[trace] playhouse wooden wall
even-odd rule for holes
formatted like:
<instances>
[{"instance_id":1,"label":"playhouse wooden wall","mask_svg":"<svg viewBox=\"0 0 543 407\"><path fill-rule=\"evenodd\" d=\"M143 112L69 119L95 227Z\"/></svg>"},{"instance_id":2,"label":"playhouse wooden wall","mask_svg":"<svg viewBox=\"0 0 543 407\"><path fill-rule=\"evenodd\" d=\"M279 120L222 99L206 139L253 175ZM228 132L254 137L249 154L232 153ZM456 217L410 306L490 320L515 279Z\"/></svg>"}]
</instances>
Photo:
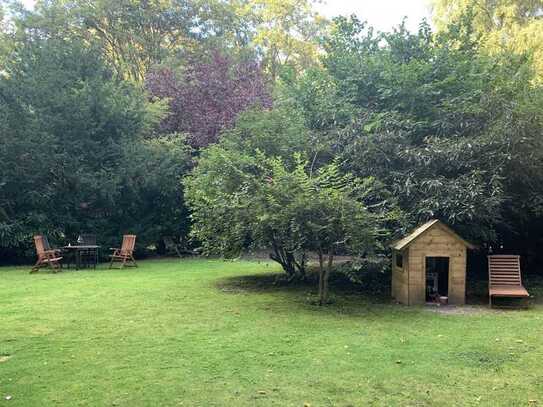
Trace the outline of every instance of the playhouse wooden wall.
<instances>
[{"instance_id":1,"label":"playhouse wooden wall","mask_svg":"<svg viewBox=\"0 0 543 407\"><path fill-rule=\"evenodd\" d=\"M408 304L408 284L407 277L408 279L409 257L409 250L407 249L401 252L393 251L392 268L392 297L397 301L403 304ZM397 266L397 259L398 255L402 255L403 261L403 267L401 268Z\"/></svg>"}]
</instances>

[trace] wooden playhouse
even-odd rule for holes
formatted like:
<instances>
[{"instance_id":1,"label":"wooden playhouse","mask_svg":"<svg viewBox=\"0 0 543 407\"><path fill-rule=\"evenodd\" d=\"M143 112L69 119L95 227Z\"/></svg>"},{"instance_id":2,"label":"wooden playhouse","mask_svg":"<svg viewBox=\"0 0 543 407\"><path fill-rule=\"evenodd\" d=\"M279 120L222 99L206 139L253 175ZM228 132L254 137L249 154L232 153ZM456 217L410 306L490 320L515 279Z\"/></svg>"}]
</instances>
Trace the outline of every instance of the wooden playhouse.
<instances>
[{"instance_id":1,"label":"wooden playhouse","mask_svg":"<svg viewBox=\"0 0 543 407\"><path fill-rule=\"evenodd\" d=\"M420 226L407 236L396 242L391 246L393 251L392 264L392 297L397 301L407 305L422 304L436 301L440 297L448 297L448 303L460 305L465 303L467 249L475 249L474 245L464 240L451 229L439 220L432 220Z\"/></svg>"}]
</instances>

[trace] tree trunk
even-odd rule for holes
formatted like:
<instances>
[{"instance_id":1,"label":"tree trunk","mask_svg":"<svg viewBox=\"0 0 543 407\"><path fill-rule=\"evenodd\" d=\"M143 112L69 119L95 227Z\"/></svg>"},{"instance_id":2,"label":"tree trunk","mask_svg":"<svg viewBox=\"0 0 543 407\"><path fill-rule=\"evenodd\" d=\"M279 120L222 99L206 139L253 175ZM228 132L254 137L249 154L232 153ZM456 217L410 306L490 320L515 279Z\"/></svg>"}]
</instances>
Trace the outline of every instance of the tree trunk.
<instances>
[{"instance_id":1,"label":"tree trunk","mask_svg":"<svg viewBox=\"0 0 543 407\"><path fill-rule=\"evenodd\" d=\"M286 273L289 280L293 280L296 276L296 265L294 256L292 253L288 252L282 247L276 244L272 244L274 252L269 255L270 259L271 259L277 262L281 265L283 269Z\"/></svg>"},{"instance_id":2,"label":"tree trunk","mask_svg":"<svg viewBox=\"0 0 543 407\"><path fill-rule=\"evenodd\" d=\"M156 244L156 252L158 255L162 255L166 254L166 245L164 239L159 239Z\"/></svg>"},{"instance_id":3,"label":"tree trunk","mask_svg":"<svg viewBox=\"0 0 543 407\"><path fill-rule=\"evenodd\" d=\"M295 256L293 257L294 265L297 271L298 276L301 280L305 279L306 275L305 267L306 259L306 255L304 251L301 255L300 261L299 262L297 261Z\"/></svg>"},{"instance_id":4,"label":"tree trunk","mask_svg":"<svg viewBox=\"0 0 543 407\"><path fill-rule=\"evenodd\" d=\"M331 251L328 256L328 262L323 278L323 291L322 300L325 304L326 303L328 299L329 285L329 278L332 268L334 255Z\"/></svg>"},{"instance_id":5,"label":"tree trunk","mask_svg":"<svg viewBox=\"0 0 543 407\"><path fill-rule=\"evenodd\" d=\"M324 273L325 275L324 260L322 250L319 250L319 283L318 290L319 300L319 304L320 306L324 305Z\"/></svg>"},{"instance_id":6,"label":"tree trunk","mask_svg":"<svg viewBox=\"0 0 543 407\"><path fill-rule=\"evenodd\" d=\"M322 251L323 250L319 250L319 305L325 305L328 299L329 285L329 278L332 268L334 255L332 251L329 251L328 254L327 264L325 268L324 261L324 255Z\"/></svg>"}]
</instances>

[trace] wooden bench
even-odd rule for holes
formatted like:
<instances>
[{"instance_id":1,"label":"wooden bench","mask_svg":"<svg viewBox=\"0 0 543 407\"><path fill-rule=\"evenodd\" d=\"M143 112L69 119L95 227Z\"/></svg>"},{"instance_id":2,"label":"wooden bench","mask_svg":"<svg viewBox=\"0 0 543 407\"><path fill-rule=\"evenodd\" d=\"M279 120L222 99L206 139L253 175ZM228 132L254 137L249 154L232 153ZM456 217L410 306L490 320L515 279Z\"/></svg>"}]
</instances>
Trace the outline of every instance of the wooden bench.
<instances>
[{"instance_id":1,"label":"wooden bench","mask_svg":"<svg viewBox=\"0 0 543 407\"><path fill-rule=\"evenodd\" d=\"M520 266L520 256L514 255L492 255L488 257L489 279L489 304L492 308L492 297L523 298L529 297L529 294L522 284Z\"/></svg>"}]
</instances>

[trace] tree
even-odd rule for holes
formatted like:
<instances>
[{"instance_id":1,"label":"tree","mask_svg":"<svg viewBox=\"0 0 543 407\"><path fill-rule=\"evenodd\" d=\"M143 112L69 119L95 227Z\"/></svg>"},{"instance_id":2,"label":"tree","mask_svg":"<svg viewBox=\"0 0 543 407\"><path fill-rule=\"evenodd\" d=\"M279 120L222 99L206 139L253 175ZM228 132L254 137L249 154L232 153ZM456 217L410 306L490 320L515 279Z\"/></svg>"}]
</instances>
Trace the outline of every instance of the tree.
<instances>
[{"instance_id":1,"label":"tree","mask_svg":"<svg viewBox=\"0 0 543 407\"><path fill-rule=\"evenodd\" d=\"M7 6L4 2L0 0L0 65L3 65L7 59L7 57L12 47L12 40L11 35L12 29L12 25L8 19L8 10ZM2 70L0 68L0 75L2 74Z\"/></svg>"},{"instance_id":2,"label":"tree","mask_svg":"<svg viewBox=\"0 0 543 407\"><path fill-rule=\"evenodd\" d=\"M22 11L15 17L19 30L32 31L55 38L76 37L83 41L95 43L102 49L107 60L121 78L142 83L150 69L164 64L176 66L185 65L184 56L204 49L215 48L228 49L234 53L241 52L248 47L260 54L266 74L274 82L284 65L299 71L315 64L318 52L317 37L322 32L326 22L312 10L312 0L239 0L226 2L221 0L154 0L150 1L130 0L111 1L107 0L52 0L37 3L34 11Z\"/></svg>"},{"instance_id":3,"label":"tree","mask_svg":"<svg viewBox=\"0 0 543 407\"><path fill-rule=\"evenodd\" d=\"M335 162L322 167L313 173L309 162L301 160L297 155L294 168L287 168L282 160L272 159L270 163L272 169L267 183L261 184L261 190L255 194L258 201L265 204L261 206L257 205L260 217L269 217L275 220L274 225L290 225L290 237L299 252L317 252L319 260L319 282L318 287L319 305L323 305L328 301L329 285L329 277L332 270L334 257L339 254L363 258L379 249L383 249L383 241L388 237L388 233L383 233L382 222L391 215L387 213L371 212L366 206L364 200L373 193L374 179L356 179L349 174L342 174Z\"/></svg>"},{"instance_id":4,"label":"tree","mask_svg":"<svg viewBox=\"0 0 543 407\"><path fill-rule=\"evenodd\" d=\"M196 40L194 32L196 11L192 2L183 0L155 0L151 1L125 0L114 1L106 0L89 1L83 0L54 0L37 3L34 11L22 13L16 21L20 30L35 31L52 38L78 38L82 41L92 43L101 48L107 61L121 78L141 83L150 68L163 62L181 49L191 48Z\"/></svg>"},{"instance_id":5,"label":"tree","mask_svg":"<svg viewBox=\"0 0 543 407\"><path fill-rule=\"evenodd\" d=\"M520 110L528 94L535 96L538 92L530 85L531 73L521 58L509 54L492 56L478 54L475 48L458 46L458 38L454 34L433 36L426 24L422 24L418 33L409 33L402 25L392 33L376 36L360 22L342 18L336 20L324 44L327 53L323 61L323 70L304 74L293 86L285 102L302 111L310 130L329 140L331 152L341 155L344 169L362 178L372 176L384 183L397 198L400 206L408 215L411 227L432 217L438 217L459 229L465 236L476 241L489 242L498 240L496 233L506 221L503 217L510 200L505 180L510 179L511 147L515 150L531 139L534 144L539 121L534 111L527 116Z\"/></svg>"},{"instance_id":6,"label":"tree","mask_svg":"<svg viewBox=\"0 0 543 407\"><path fill-rule=\"evenodd\" d=\"M261 185L267 183L271 172L269 157L283 158L287 162L292 162L294 152L303 152L307 143L308 135L296 114L280 110L262 111L248 111L241 115L233 129L225 132L218 143L203 149L197 165L185 182L186 186L185 196L190 208L193 225L192 234L202 245L204 252L219 254L229 257L236 256L245 248L272 249L272 257L281 264L290 279L305 274L304 254L293 239L291 225L275 221L273 209L264 214L257 208L262 208L264 201L256 202L256 194ZM288 193L282 196L288 198ZM281 201L276 204L281 207Z\"/></svg>"},{"instance_id":7,"label":"tree","mask_svg":"<svg viewBox=\"0 0 543 407\"><path fill-rule=\"evenodd\" d=\"M117 176L118 178L112 210L107 222L108 229L103 233L107 236L116 236L120 231L129 230L138 235L141 244L146 246L160 243L164 237L182 238L186 240L190 227L188 213L183 197L183 176L189 172L193 164L191 155L192 151L181 134L148 138L139 138L123 147L123 155L118 167L121 171Z\"/></svg>"},{"instance_id":8,"label":"tree","mask_svg":"<svg viewBox=\"0 0 543 407\"><path fill-rule=\"evenodd\" d=\"M433 0L433 15L436 25L440 31L446 31L463 21L467 15L477 40L485 50L493 54L507 51L519 54L527 53L531 55L539 82L543 79L543 21L541 17L543 12L543 0L452 0Z\"/></svg>"},{"instance_id":9,"label":"tree","mask_svg":"<svg viewBox=\"0 0 543 407\"><path fill-rule=\"evenodd\" d=\"M15 57L4 66L5 75L0 77L0 130L2 141L0 148L0 246L4 251L28 247L33 233L46 233L55 237L72 237L83 231L93 231L99 235L102 243L107 244L124 232L137 231L141 245L153 243L163 233L182 233L183 215L181 176L192 163L182 138L177 141L158 139L149 141L147 135L163 116L161 105L150 105L141 89L115 77L103 60L99 49L89 47L77 39L62 40L29 36L20 40L14 50Z\"/></svg>"},{"instance_id":10,"label":"tree","mask_svg":"<svg viewBox=\"0 0 543 407\"><path fill-rule=\"evenodd\" d=\"M312 0L250 0L249 5L253 10L255 21L255 34L253 40L253 44L262 51L264 66L273 83L276 79L284 66L289 66L300 72L316 64L319 47L317 40L326 24L325 20L312 10Z\"/></svg>"},{"instance_id":11,"label":"tree","mask_svg":"<svg viewBox=\"0 0 543 407\"><path fill-rule=\"evenodd\" d=\"M186 198L192 213L194 235L203 245L205 252L236 257L243 249L270 249L270 258L280 264L290 279L305 277L308 252L318 253L321 261L319 293L321 305L326 302L329 276L335 254L349 254L363 256L383 248L386 240L390 237L385 227L386 222L396 222L398 213L390 210L394 198L384 202L376 181L372 179L359 179L343 173L336 162L314 166L315 146L294 111L275 110L267 112L250 112L241 116L236 126L222 137L218 144L203 149L198 164L186 181Z\"/></svg>"},{"instance_id":12,"label":"tree","mask_svg":"<svg viewBox=\"0 0 543 407\"><path fill-rule=\"evenodd\" d=\"M244 58L237 60L217 50L213 50L209 53L192 55L185 68L180 74L168 67L153 72L148 76L146 86L152 96L156 98L168 100L170 108L169 116L161 123L161 131L165 133L176 132L185 132L189 134L189 142L195 147L202 147L217 141L220 132L232 126L238 114L250 108L257 107L271 107L271 97L264 80L260 65L254 59Z\"/></svg>"}]
</instances>

